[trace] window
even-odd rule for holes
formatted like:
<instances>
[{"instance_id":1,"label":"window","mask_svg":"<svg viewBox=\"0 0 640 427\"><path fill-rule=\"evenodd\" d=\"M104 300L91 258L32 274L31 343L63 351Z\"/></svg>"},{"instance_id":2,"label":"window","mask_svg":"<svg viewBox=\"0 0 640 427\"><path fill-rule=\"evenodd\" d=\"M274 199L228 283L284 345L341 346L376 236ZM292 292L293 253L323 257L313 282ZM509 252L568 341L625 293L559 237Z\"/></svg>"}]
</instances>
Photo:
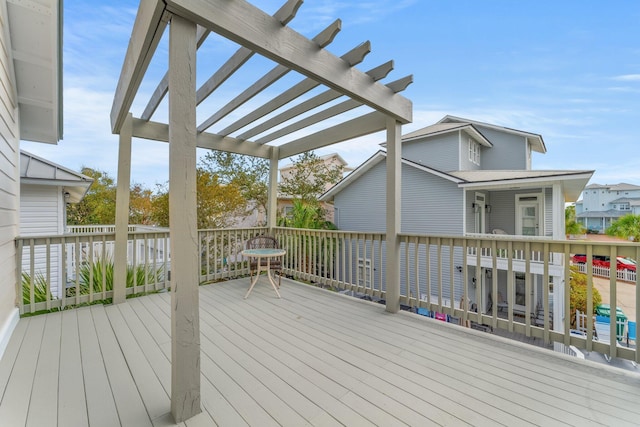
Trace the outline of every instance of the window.
<instances>
[{"instance_id":1,"label":"window","mask_svg":"<svg viewBox=\"0 0 640 427\"><path fill-rule=\"evenodd\" d=\"M358 258L358 285L363 286L366 288L371 288L372 277L371 260L370 258L365 259L361 258Z\"/></svg>"},{"instance_id":2,"label":"window","mask_svg":"<svg viewBox=\"0 0 640 427\"><path fill-rule=\"evenodd\" d=\"M469 161L477 165L481 164L480 163L480 144L472 139L470 138L468 139L469 155Z\"/></svg>"}]
</instances>

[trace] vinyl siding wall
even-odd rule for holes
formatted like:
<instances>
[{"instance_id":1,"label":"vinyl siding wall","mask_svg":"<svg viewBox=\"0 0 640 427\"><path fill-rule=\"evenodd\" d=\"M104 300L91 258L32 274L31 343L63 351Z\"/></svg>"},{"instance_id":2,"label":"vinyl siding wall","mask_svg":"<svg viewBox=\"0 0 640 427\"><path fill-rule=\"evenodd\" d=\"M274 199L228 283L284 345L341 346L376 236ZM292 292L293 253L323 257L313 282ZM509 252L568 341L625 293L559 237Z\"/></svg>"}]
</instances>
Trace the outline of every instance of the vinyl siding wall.
<instances>
[{"instance_id":1,"label":"vinyl siding wall","mask_svg":"<svg viewBox=\"0 0 640 427\"><path fill-rule=\"evenodd\" d=\"M402 229L403 233L453 235L460 235L464 232L462 226L464 218L462 192L456 184L403 164L402 173ZM334 204L338 212L338 228L347 231L369 231L384 232L386 228L386 166L383 160L334 197ZM419 272L421 294L436 293L438 284L438 273L435 246L431 251L431 264L430 273L432 289L426 290L424 259L426 259L426 248L421 247L418 255L422 263ZM445 248L442 252L442 282L447 284L443 290L443 298L451 298L449 264L449 253ZM407 295L406 283L414 287L415 279L414 270L410 271L408 280L406 273L406 253L403 245L401 249L401 293ZM385 246L383 245L382 265L374 265L374 286L379 287L379 277L385 278ZM459 298L462 294L461 275L454 275L455 298ZM462 265L462 253L454 253L454 265ZM409 252L409 259L413 259L413 252ZM358 267L352 265L353 271ZM360 245L361 254L364 248Z\"/></svg>"},{"instance_id":2,"label":"vinyl siding wall","mask_svg":"<svg viewBox=\"0 0 640 427\"><path fill-rule=\"evenodd\" d=\"M18 233L19 185L19 138L17 101L15 97L15 83L12 71L11 45L8 36L9 31L7 17L6 2L1 2L0 7L0 272L0 338L0 354L2 353L11 330L11 325L16 313L16 282L15 239Z\"/></svg>"},{"instance_id":3,"label":"vinyl siding wall","mask_svg":"<svg viewBox=\"0 0 640 427\"><path fill-rule=\"evenodd\" d=\"M63 208L64 204L61 187L53 186L43 186L25 185L21 187L20 206L20 236L59 235L64 233L63 214ZM50 249L51 253L50 259L49 272L51 279L51 289L53 295L60 297L61 269L62 265L60 245L52 245ZM34 268L35 276L41 275L47 278L47 259L45 247L36 247L34 251ZM22 270L26 272L30 271L31 258L29 248L24 248L22 256Z\"/></svg>"},{"instance_id":4,"label":"vinyl siding wall","mask_svg":"<svg viewBox=\"0 0 640 427\"><path fill-rule=\"evenodd\" d=\"M483 150L481 156L481 164L483 170L527 170L527 143L525 138L520 136L505 133L477 125L481 133L493 144L492 148Z\"/></svg>"},{"instance_id":5,"label":"vinyl siding wall","mask_svg":"<svg viewBox=\"0 0 640 427\"><path fill-rule=\"evenodd\" d=\"M454 171L460 168L458 151L460 146L458 133L453 133L445 135L428 138L424 138L413 141L403 143L402 150L402 157L417 163L434 168L440 171Z\"/></svg>"}]
</instances>

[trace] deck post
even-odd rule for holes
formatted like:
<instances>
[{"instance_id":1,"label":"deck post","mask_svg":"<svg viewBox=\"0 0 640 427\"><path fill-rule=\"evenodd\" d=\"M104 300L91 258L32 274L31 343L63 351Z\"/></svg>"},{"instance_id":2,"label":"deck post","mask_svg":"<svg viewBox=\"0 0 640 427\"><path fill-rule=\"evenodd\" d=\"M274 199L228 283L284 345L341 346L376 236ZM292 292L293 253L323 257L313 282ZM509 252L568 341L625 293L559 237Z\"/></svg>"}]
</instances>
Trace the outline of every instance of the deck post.
<instances>
[{"instance_id":1,"label":"deck post","mask_svg":"<svg viewBox=\"0 0 640 427\"><path fill-rule=\"evenodd\" d=\"M169 44L169 174L169 209L171 256L171 356L171 412L177 424L201 412L199 300L199 263L196 201L196 24L174 14L171 18Z\"/></svg>"},{"instance_id":2,"label":"deck post","mask_svg":"<svg viewBox=\"0 0 640 427\"><path fill-rule=\"evenodd\" d=\"M279 148L275 146L271 148L269 175L268 201L267 218L267 225L270 234L273 234L273 230L277 223L277 203L278 181L278 174Z\"/></svg>"},{"instance_id":3,"label":"deck post","mask_svg":"<svg viewBox=\"0 0 640 427\"><path fill-rule=\"evenodd\" d=\"M126 117L120 130L119 139L118 169L117 176L115 232L114 255L113 290L113 303L117 304L125 302L126 298L127 260L128 227L129 217L129 199L131 167L132 135L132 115L130 112Z\"/></svg>"},{"instance_id":4,"label":"deck post","mask_svg":"<svg viewBox=\"0 0 640 427\"><path fill-rule=\"evenodd\" d=\"M397 313L400 308L400 240L398 234L401 230L401 124L392 117L387 117L387 127L386 190L387 205L386 210L386 312Z\"/></svg>"}]
</instances>

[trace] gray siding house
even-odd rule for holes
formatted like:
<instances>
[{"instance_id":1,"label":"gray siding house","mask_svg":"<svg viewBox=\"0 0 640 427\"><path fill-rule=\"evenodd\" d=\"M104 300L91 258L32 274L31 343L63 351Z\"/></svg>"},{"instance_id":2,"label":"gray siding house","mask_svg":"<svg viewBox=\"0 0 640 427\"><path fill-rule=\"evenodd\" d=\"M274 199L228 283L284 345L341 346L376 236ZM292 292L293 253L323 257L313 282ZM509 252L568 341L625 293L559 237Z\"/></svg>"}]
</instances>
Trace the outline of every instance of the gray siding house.
<instances>
[{"instance_id":1,"label":"gray siding house","mask_svg":"<svg viewBox=\"0 0 640 427\"><path fill-rule=\"evenodd\" d=\"M546 153L546 147L540 135L451 116L447 116L437 123L403 136L402 155L402 233L499 238L506 235L523 239L564 239L564 204L576 200L594 172L586 170L532 170L531 165L532 152ZM385 151L379 151L324 195L321 199L334 202L336 224L340 229L370 232L385 232ZM442 254L441 282L449 283L450 271L454 271L454 291L446 290L444 297L459 301L466 285L470 296L476 296L476 286L482 286L482 301L469 301L486 312L497 298L492 298L489 290L493 276L497 274L499 294L506 295L507 277L507 263L498 262L497 272L492 271L489 254L482 253L480 266L473 248L469 248L466 265L463 265L463 253L453 253L455 268L451 268L449 254ZM564 259L555 255L549 267L556 294L548 296L558 311L561 307ZM525 256L513 264L515 304L514 311L524 311ZM532 258L533 294L537 305L542 303L542 262ZM414 272L403 275L403 291L407 292L406 285L412 285ZM420 289L422 299L437 293L435 289ZM470 283L463 283L462 270L467 268ZM436 271L430 270L432 286L437 286Z\"/></svg>"}]
</instances>

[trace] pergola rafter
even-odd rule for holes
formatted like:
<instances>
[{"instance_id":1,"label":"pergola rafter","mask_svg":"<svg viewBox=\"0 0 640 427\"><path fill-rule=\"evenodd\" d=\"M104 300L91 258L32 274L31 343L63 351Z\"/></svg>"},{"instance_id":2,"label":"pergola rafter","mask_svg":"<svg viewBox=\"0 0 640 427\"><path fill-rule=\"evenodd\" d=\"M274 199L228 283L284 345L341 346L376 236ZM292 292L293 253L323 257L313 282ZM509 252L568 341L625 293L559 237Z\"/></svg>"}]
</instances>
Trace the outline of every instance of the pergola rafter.
<instances>
[{"instance_id":1,"label":"pergola rafter","mask_svg":"<svg viewBox=\"0 0 640 427\"><path fill-rule=\"evenodd\" d=\"M400 171L400 126L412 120L412 104L399 94L414 80L409 76L384 84L380 82L394 69L392 60L364 73L356 68L372 49L368 41L339 57L325 50L341 29L341 21L337 20L311 40L288 27L303 0L289 0L271 17L244 0L141 0L111 110L112 131L120 135L116 229L116 259L126 259L127 224L131 157L131 139L137 137L169 143L169 205L172 263L171 279L172 297L172 362L171 411L176 421L180 422L200 412L198 283L197 268L198 242L196 224L196 147L207 148L268 159L270 165L268 215L267 225L271 228L275 226L278 160L311 150L386 130L387 155L387 253L386 280L387 312L398 312L400 304L399 291ZM213 112L199 127L196 123L196 108L206 111L215 103L217 90L256 55L276 63L273 67ZM161 80L139 118L134 117L130 110L146 71L169 22L169 69ZM211 32L237 43L239 47L200 87L196 88L196 57L198 48L206 43ZM303 78L257 107L251 108L247 103L291 71ZM114 274L114 303L124 302L126 271L120 267ZM168 93L168 123L150 120ZM356 108L365 108L366 112L355 118L347 113ZM242 106L250 112L232 119L231 112L242 113ZM319 94L304 98L310 91L322 87ZM218 123L224 128L218 132L208 130ZM334 105L329 103L342 97L347 98Z\"/></svg>"}]
</instances>

